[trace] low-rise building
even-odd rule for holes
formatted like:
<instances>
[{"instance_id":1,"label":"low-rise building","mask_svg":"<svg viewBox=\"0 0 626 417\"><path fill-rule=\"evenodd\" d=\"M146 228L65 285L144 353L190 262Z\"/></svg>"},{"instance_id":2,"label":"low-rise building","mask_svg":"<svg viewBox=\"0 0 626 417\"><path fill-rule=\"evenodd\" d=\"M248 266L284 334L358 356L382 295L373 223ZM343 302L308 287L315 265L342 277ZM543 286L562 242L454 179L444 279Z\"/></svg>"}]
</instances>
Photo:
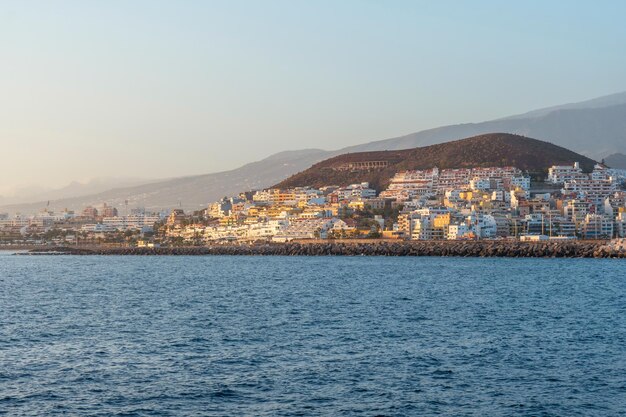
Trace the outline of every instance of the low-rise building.
<instances>
[{"instance_id":1,"label":"low-rise building","mask_svg":"<svg viewBox=\"0 0 626 417\"><path fill-rule=\"evenodd\" d=\"M580 233L583 239L609 239L613 237L613 230L614 224L613 220L603 215L595 214L588 214L582 224L581 223Z\"/></svg>"}]
</instances>

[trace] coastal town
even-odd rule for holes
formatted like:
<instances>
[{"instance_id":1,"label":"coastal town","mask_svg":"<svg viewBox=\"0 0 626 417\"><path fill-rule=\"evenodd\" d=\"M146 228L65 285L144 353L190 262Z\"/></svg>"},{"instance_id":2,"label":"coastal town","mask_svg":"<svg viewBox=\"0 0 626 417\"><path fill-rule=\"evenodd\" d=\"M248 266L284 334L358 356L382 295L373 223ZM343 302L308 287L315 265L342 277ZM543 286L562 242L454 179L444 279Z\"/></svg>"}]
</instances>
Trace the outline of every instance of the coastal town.
<instances>
[{"instance_id":1,"label":"coastal town","mask_svg":"<svg viewBox=\"0 0 626 417\"><path fill-rule=\"evenodd\" d=\"M317 188L304 186L285 189L273 188L246 192L209 203L203 211L186 212L178 207L153 213L141 208L118 208L105 204L85 207L79 212L67 210L57 213L44 209L32 216L0 214L0 244L47 244L66 245L95 244L143 247L176 246L193 246L271 242L281 243L307 240L368 239L437 241L442 240L492 240L507 239L523 241L566 240L600 240L626 237L626 170L615 170L598 163L591 172L585 173L577 162L570 165L552 166L543 177L512 167L480 167L457 169L410 170L396 173L380 192L365 182L344 186L328 185ZM344 168L348 170L375 170L385 167L381 161L369 161Z\"/></svg>"}]
</instances>

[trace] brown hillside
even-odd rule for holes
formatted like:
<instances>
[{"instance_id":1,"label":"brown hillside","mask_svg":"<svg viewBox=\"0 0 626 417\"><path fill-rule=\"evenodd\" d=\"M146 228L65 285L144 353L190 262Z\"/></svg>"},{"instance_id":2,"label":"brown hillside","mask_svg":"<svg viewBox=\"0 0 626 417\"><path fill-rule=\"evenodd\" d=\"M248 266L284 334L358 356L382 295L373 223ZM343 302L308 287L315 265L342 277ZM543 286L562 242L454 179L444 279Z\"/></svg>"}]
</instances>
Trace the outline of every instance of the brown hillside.
<instances>
[{"instance_id":1,"label":"brown hillside","mask_svg":"<svg viewBox=\"0 0 626 417\"><path fill-rule=\"evenodd\" d=\"M513 166L532 173L545 173L548 167L555 164L569 164L579 161L584 171L591 171L595 162L591 159L564 148L546 142L517 135L502 133L493 133L430 146L397 151L383 151L352 153L341 155L322 161L276 185L279 188L302 186L320 187L326 185L337 185L344 186L352 183L369 182L375 188L379 190L387 186L389 180L396 172L404 170L429 169L436 166L441 169L452 168L500 166ZM373 169L353 168L355 163L375 163L387 166Z\"/></svg>"}]
</instances>

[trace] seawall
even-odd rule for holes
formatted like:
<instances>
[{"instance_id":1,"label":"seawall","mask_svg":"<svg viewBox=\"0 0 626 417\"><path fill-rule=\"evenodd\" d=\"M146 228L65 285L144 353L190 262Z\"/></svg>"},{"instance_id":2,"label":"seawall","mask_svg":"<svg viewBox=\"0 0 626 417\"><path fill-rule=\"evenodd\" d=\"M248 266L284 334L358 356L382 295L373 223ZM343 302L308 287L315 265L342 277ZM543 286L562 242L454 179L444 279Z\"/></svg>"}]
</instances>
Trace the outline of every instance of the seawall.
<instances>
[{"instance_id":1,"label":"seawall","mask_svg":"<svg viewBox=\"0 0 626 417\"><path fill-rule=\"evenodd\" d=\"M567 241L535 242L503 241L406 241L340 242L318 242L307 243L300 242L294 243L243 245L221 245L197 247L164 247L156 248L92 247L88 249L68 247L51 247L32 250L26 254L33 255L49 255L60 254L83 255L217 255L298 256L431 256L480 257L538 257L549 258L556 257L579 258L626 258L626 249L612 245L605 241Z\"/></svg>"}]
</instances>

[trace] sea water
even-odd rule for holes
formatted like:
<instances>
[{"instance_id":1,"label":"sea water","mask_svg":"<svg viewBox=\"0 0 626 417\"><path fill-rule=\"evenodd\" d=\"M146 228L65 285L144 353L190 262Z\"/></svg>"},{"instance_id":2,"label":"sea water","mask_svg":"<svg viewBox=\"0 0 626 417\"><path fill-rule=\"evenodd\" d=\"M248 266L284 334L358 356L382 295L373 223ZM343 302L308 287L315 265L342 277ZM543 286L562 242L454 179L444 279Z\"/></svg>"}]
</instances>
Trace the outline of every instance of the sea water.
<instances>
[{"instance_id":1,"label":"sea water","mask_svg":"<svg viewBox=\"0 0 626 417\"><path fill-rule=\"evenodd\" d=\"M13 256L0 254L0 415L241 416L426 416L430 415L483 416L614 416L626 414L626 262L622 260L339 257L182 257Z\"/></svg>"}]
</instances>

